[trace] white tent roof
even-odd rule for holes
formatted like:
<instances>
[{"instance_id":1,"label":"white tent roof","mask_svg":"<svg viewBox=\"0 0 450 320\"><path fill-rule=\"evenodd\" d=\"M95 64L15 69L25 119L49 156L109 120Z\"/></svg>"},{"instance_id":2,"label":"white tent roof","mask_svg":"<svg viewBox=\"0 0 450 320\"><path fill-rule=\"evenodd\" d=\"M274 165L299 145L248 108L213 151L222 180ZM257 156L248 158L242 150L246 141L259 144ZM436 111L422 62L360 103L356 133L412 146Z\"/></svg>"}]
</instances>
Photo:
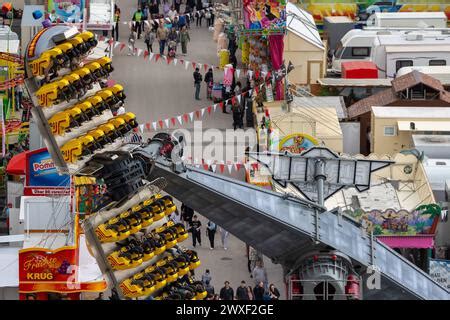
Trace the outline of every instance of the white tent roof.
<instances>
[{"instance_id":1,"label":"white tent roof","mask_svg":"<svg viewBox=\"0 0 450 320\"><path fill-rule=\"evenodd\" d=\"M18 247L4 247L0 249L0 287L19 287L19 280L18 251L22 248Z\"/></svg>"},{"instance_id":2,"label":"white tent roof","mask_svg":"<svg viewBox=\"0 0 450 320\"><path fill-rule=\"evenodd\" d=\"M313 16L306 11L300 8L293 4L288 2L286 8L286 24L288 31L292 32L306 41L317 47L321 49L325 49L313 17Z\"/></svg>"}]
</instances>

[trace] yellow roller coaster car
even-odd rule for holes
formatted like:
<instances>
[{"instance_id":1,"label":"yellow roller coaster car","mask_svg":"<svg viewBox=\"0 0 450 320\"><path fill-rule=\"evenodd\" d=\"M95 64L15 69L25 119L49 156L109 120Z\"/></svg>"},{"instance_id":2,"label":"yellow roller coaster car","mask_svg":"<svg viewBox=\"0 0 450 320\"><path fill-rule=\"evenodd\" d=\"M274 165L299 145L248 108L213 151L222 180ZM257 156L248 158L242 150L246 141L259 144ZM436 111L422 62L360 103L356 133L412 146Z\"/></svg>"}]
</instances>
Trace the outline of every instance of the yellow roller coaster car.
<instances>
[{"instance_id":1,"label":"yellow roller coaster car","mask_svg":"<svg viewBox=\"0 0 450 320\"><path fill-rule=\"evenodd\" d=\"M112 124L106 123L99 126L98 129L103 131L105 135L105 141L109 142L110 143L114 141L117 137L117 135L115 131L115 127Z\"/></svg>"},{"instance_id":2,"label":"yellow roller coaster car","mask_svg":"<svg viewBox=\"0 0 450 320\"><path fill-rule=\"evenodd\" d=\"M122 114L117 116L117 118L121 118L126 122L127 126L127 130L126 132L122 132L122 134L124 134L129 131L138 126L138 124L136 121L136 116L135 114L131 112L126 112L128 113Z\"/></svg>"},{"instance_id":3,"label":"yellow roller coaster car","mask_svg":"<svg viewBox=\"0 0 450 320\"><path fill-rule=\"evenodd\" d=\"M97 46L98 42L95 38L95 36L92 32L88 31L85 31L77 35L78 37L82 38L84 42L87 46L89 50Z\"/></svg>"},{"instance_id":4,"label":"yellow roller coaster car","mask_svg":"<svg viewBox=\"0 0 450 320\"><path fill-rule=\"evenodd\" d=\"M107 90L108 90L112 91L115 96L119 98L122 102L126 99L126 95L124 94L124 90L123 86L119 84L115 84L114 86L105 88Z\"/></svg>"},{"instance_id":5,"label":"yellow roller coaster car","mask_svg":"<svg viewBox=\"0 0 450 320\"><path fill-rule=\"evenodd\" d=\"M95 140L97 144L103 147L109 142L106 137L104 132L101 129L97 128L88 132L87 134L91 135Z\"/></svg>"},{"instance_id":6,"label":"yellow roller coaster car","mask_svg":"<svg viewBox=\"0 0 450 320\"><path fill-rule=\"evenodd\" d=\"M60 149L62 154L65 161L69 163L75 163L82 155L83 151L83 147L82 142L78 139L72 139L63 145Z\"/></svg>"},{"instance_id":7,"label":"yellow roller coaster car","mask_svg":"<svg viewBox=\"0 0 450 320\"><path fill-rule=\"evenodd\" d=\"M103 100L110 108L114 106L117 102L116 98L112 92L112 91L104 89L97 92L96 91L96 95L101 97Z\"/></svg>"},{"instance_id":8,"label":"yellow roller coaster car","mask_svg":"<svg viewBox=\"0 0 450 320\"><path fill-rule=\"evenodd\" d=\"M83 40L83 38L78 35L68 40L67 39L67 43L73 44L72 45L74 49L74 52L76 56L81 56L87 53L89 50Z\"/></svg>"},{"instance_id":9,"label":"yellow roller coaster car","mask_svg":"<svg viewBox=\"0 0 450 320\"><path fill-rule=\"evenodd\" d=\"M43 76L46 70L50 70L50 68L55 69L52 71L56 72L63 64L63 53L61 49L57 48L53 48L42 53L40 57L30 62L30 66L32 71L33 76Z\"/></svg>"},{"instance_id":10,"label":"yellow roller coaster car","mask_svg":"<svg viewBox=\"0 0 450 320\"><path fill-rule=\"evenodd\" d=\"M112 60L108 57L101 57L103 58L96 59L95 62L99 63L102 67L107 73L108 74L112 73L114 69L112 66Z\"/></svg>"},{"instance_id":11,"label":"yellow roller coaster car","mask_svg":"<svg viewBox=\"0 0 450 320\"><path fill-rule=\"evenodd\" d=\"M65 111L63 111L57 113L51 117L48 121L49 124L51 128L53 136L54 135L63 135L70 126L71 122L71 117L69 113Z\"/></svg>"},{"instance_id":12,"label":"yellow roller coaster car","mask_svg":"<svg viewBox=\"0 0 450 320\"><path fill-rule=\"evenodd\" d=\"M133 280L132 278L128 278L123 281L119 286L123 293L125 297L130 298L136 298L144 295L143 292L144 291L142 286L140 286L138 281Z\"/></svg>"},{"instance_id":13,"label":"yellow roller coaster car","mask_svg":"<svg viewBox=\"0 0 450 320\"><path fill-rule=\"evenodd\" d=\"M90 102L94 108L96 114L101 114L107 109L107 105L106 104L100 96L96 95L90 97L85 100L86 101Z\"/></svg>"},{"instance_id":14,"label":"yellow roller coaster car","mask_svg":"<svg viewBox=\"0 0 450 320\"><path fill-rule=\"evenodd\" d=\"M154 275L147 273L138 273L133 276L132 279L133 280L137 283L138 283L140 287L142 287L143 291L142 292L142 296L147 296L153 293L156 289L156 282L154 279Z\"/></svg>"},{"instance_id":15,"label":"yellow roller coaster car","mask_svg":"<svg viewBox=\"0 0 450 320\"><path fill-rule=\"evenodd\" d=\"M90 70L91 69L85 68L87 67L83 67L72 71L76 74L79 75L85 87L90 88L95 80L95 79Z\"/></svg>"},{"instance_id":16,"label":"yellow roller coaster car","mask_svg":"<svg viewBox=\"0 0 450 320\"><path fill-rule=\"evenodd\" d=\"M139 214L140 213L133 213L129 211L125 211L119 215L120 217L121 218L127 220L130 225L130 233L133 234L139 232L142 228L142 219Z\"/></svg>"},{"instance_id":17,"label":"yellow roller coaster car","mask_svg":"<svg viewBox=\"0 0 450 320\"><path fill-rule=\"evenodd\" d=\"M116 133L119 135L123 135L122 131L123 132L127 133L129 130L127 130L127 126L125 120L121 119L123 118L118 118L116 117L109 120L108 123L114 125Z\"/></svg>"},{"instance_id":18,"label":"yellow roller coaster car","mask_svg":"<svg viewBox=\"0 0 450 320\"><path fill-rule=\"evenodd\" d=\"M115 270L123 270L135 267L143 263L143 254L127 246L115 251L108 255L107 259L111 266Z\"/></svg>"},{"instance_id":19,"label":"yellow roller coaster car","mask_svg":"<svg viewBox=\"0 0 450 320\"><path fill-rule=\"evenodd\" d=\"M89 120L93 118L97 113L96 113L94 108L90 102L86 100L76 104L75 107L79 108Z\"/></svg>"},{"instance_id":20,"label":"yellow roller coaster car","mask_svg":"<svg viewBox=\"0 0 450 320\"><path fill-rule=\"evenodd\" d=\"M105 75L100 64L94 61L85 65L84 66L84 67L89 69L95 80L98 80L105 77Z\"/></svg>"},{"instance_id":21,"label":"yellow roller coaster car","mask_svg":"<svg viewBox=\"0 0 450 320\"><path fill-rule=\"evenodd\" d=\"M69 81L64 79L60 79L60 80L46 84L39 88L35 93L39 101L39 105L45 107L49 107L55 104L57 104L65 100L69 101L71 97L72 99L73 94L76 90L70 85Z\"/></svg>"},{"instance_id":22,"label":"yellow roller coaster car","mask_svg":"<svg viewBox=\"0 0 450 320\"><path fill-rule=\"evenodd\" d=\"M73 46L71 43L65 42L61 44L60 44L55 47L56 48L61 50L63 54L62 57L64 61L64 63L70 62L71 59L73 55Z\"/></svg>"}]
</instances>

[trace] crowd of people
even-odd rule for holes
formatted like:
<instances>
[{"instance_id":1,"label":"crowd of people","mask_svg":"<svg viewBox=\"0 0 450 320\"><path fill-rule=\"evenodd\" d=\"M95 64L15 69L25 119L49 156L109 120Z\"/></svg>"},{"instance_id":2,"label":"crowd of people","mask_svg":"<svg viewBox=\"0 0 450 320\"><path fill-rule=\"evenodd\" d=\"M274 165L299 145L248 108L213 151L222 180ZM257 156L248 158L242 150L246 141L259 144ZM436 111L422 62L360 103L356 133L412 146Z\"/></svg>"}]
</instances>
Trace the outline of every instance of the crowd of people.
<instances>
[{"instance_id":1,"label":"crowd of people","mask_svg":"<svg viewBox=\"0 0 450 320\"><path fill-rule=\"evenodd\" d=\"M217 294L214 287L211 283L212 277L209 269L206 269L204 274L202 276L202 281L204 285L207 292L207 296L206 300L242 300L240 301L257 300L261 301L268 300L279 300L280 296L281 296L279 291L273 283L268 286L266 286L263 281L255 281L254 287L248 285L243 279L235 291L231 286L229 281L225 281L223 286Z\"/></svg>"}]
</instances>

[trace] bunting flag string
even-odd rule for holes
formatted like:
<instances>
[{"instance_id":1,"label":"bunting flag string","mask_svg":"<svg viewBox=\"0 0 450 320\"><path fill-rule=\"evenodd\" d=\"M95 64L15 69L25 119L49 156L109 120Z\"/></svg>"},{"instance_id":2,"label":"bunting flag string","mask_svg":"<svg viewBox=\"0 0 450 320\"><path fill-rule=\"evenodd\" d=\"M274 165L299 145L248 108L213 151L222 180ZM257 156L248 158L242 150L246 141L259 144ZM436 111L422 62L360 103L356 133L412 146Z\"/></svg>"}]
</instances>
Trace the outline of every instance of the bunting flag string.
<instances>
[{"instance_id":1,"label":"bunting flag string","mask_svg":"<svg viewBox=\"0 0 450 320\"><path fill-rule=\"evenodd\" d=\"M200 70L203 68L205 72L210 68L220 70L220 67L215 65L185 60L183 59L171 58L167 56L155 53L149 52L146 50L134 48L134 55L137 57L141 56L145 59L152 61L153 57L155 57L154 62L159 62L157 61L161 59L165 61L168 65L172 65L177 66L180 61L180 65L184 66L185 70L188 70L190 65L194 70L197 66ZM252 79L253 75L257 78L264 73L256 71L255 71L244 68L245 69L235 69L235 74L238 79L242 73L244 74ZM115 41L113 46L113 50L119 47L119 51L123 51L127 44L119 41ZM107 38L103 37L99 37L100 41L104 41L105 43L112 44L113 38ZM270 72L263 74L270 75Z\"/></svg>"},{"instance_id":2,"label":"bunting flag string","mask_svg":"<svg viewBox=\"0 0 450 320\"><path fill-rule=\"evenodd\" d=\"M201 159L202 160L196 159L192 159L192 157L182 159L184 163L190 165L209 171L224 173L226 168L230 175L233 171L238 172L242 169L247 170L258 170L262 167L255 159L250 162L240 161L227 161L226 164L223 160Z\"/></svg>"}]
</instances>

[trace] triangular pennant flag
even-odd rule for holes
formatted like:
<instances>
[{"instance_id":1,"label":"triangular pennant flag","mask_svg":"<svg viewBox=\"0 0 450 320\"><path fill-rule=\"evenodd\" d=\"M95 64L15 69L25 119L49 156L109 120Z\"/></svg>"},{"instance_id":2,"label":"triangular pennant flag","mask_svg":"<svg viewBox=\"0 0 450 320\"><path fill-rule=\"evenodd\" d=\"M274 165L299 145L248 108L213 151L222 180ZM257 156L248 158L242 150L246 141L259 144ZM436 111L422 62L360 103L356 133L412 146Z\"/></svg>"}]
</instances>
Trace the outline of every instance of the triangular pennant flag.
<instances>
[{"instance_id":1,"label":"triangular pennant flag","mask_svg":"<svg viewBox=\"0 0 450 320\"><path fill-rule=\"evenodd\" d=\"M165 119L164 121L166 125L167 128L169 128L169 119Z\"/></svg>"},{"instance_id":2,"label":"triangular pennant flag","mask_svg":"<svg viewBox=\"0 0 450 320\"><path fill-rule=\"evenodd\" d=\"M180 59L180 63L183 65L184 64L184 60L182 59Z\"/></svg>"},{"instance_id":3,"label":"triangular pennant flag","mask_svg":"<svg viewBox=\"0 0 450 320\"><path fill-rule=\"evenodd\" d=\"M161 56L160 54L155 54L155 62L157 62Z\"/></svg>"},{"instance_id":4,"label":"triangular pennant flag","mask_svg":"<svg viewBox=\"0 0 450 320\"><path fill-rule=\"evenodd\" d=\"M196 67L196 63L194 62L192 62L192 66L194 70Z\"/></svg>"},{"instance_id":5,"label":"triangular pennant flag","mask_svg":"<svg viewBox=\"0 0 450 320\"><path fill-rule=\"evenodd\" d=\"M150 128L151 124L149 123L147 123L145 124L147 129L150 131Z\"/></svg>"},{"instance_id":6,"label":"triangular pennant flag","mask_svg":"<svg viewBox=\"0 0 450 320\"><path fill-rule=\"evenodd\" d=\"M258 79L259 77L259 72L257 69L255 72L255 78Z\"/></svg>"},{"instance_id":7,"label":"triangular pennant flag","mask_svg":"<svg viewBox=\"0 0 450 320\"><path fill-rule=\"evenodd\" d=\"M110 38L112 39L109 39L108 43L109 45L113 45L114 43L114 38Z\"/></svg>"},{"instance_id":8,"label":"triangular pennant flag","mask_svg":"<svg viewBox=\"0 0 450 320\"><path fill-rule=\"evenodd\" d=\"M126 46L125 43L121 43L120 46L119 50L122 51L125 47Z\"/></svg>"},{"instance_id":9,"label":"triangular pennant flag","mask_svg":"<svg viewBox=\"0 0 450 320\"><path fill-rule=\"evenodd\" d=\"M201 117L203 118L206 108L202 108L201 111Z\"/></svg>"},{"instance_id":10,"label":"triangular pennant flag","mask_svg":"<svg viewBox=\"0 0 450 320\"><path fill-rule=\"evenodd\" d=\"M236 78L239 78L240 74L240 69L236 69Z\"/></svg>"},{"instance_id":11,"label":"triangular pennant flag","mask_svg":"<svg viewBox=\"0 0 450 320\"><path fill-rule=\"evenodd\" d=\"M253 73L253 71L252 70L248 70L248 73L247 73L250 79L252 79Z\"/></svg>"},{"instance_id":12,"label":"triangular pennant flag","mask_svg":"<svg viewBox=\"0 0 450 320\"><path fill-rule=\"evenodd\" d=\"M133 131L137 133L138 131L138 127L134 127L136 128L133 128Z\"/></svg>"},{"instance_id":13,"label":"triangular pennant flag","mask_svg":"<svg viewBox=\"0 0 450 320\"><path fill-rule=\"evenodd\" d=\"M196 164L194 165L196 168L200 168L202 166L200 164Z\"/></svg>"},{"instance_id":14,"label":"triangular pennant flag","mask_svg":"<svg viewBox=\"0 0 450 320\"><path fill-rule=\"evenodd\" d=\"M205 73L206 72L208 68L208 66L209 65L205 64L203 65L204 69Z\"/></svg>"},{"instance_id":15,"label":"triangular pennant flag","mask_svg":"<svg viewBox=\"0 0 450 320\"><path fill-rule=\"evenodd\" d=\"M137 52L137 56L140 56L142 54L143 50L142 49L138 49Z\"/></svg>"},{"instance_id":16,"label":"triangular pennant flag","mask_svg":"<svg viewBox=\"0 0 450 320\"><path fill-rule=\"evenodd\" d=\"M114 45L114 49L118 47L117 46L121 45L121 42L116 41Z\"/></svg>"},{"instance_id":17,"label":"triangular pennant flag","mask_svg":"<svg viewBox=\"0 0 450 320\"><path fill-rule=\"evenodd\" d=\"M269 79L271 76L271 72L270 71L268 72L267 73L266 79Z\"/></svg>"},{"instance_id":18,"label":"triangular pennant flag","mask_svg":"<svg viewBox=\"0 0 450 320\"><path fill-rule=\"evenodd\" d=\"M143 58L145 59L149 56L149 52L147 49L146 51L145 49Z\"/></svg>"},{"instance_id":19,"label":"triangular pennant flag","mask_svg":"<svg viewBox=\"0 0 450 320\"><path fill-rule=\"evenodd\" d=\"M236 172L237 171L239 171L241 167L241 164L239 163L235 163Z\"/></svg>"},{"instance_id":20,"label":"triangular pennant flag","mask_svg":"<svg viewBox=\"0 0 450 320\"><path fill-rule=\"evenodd\" d=\"M247 92L249 93L249 97L252 97L253 93L253 90L251 89Z\"/></svg>"},{"instance_id":21,"label":"triangular pennant flag","mask_svg":"<svg viewBox=\"0 0 450 320\"><path fill-rule=\"evenodd\" d=\"M231 174L233 166L234 165L231 164L227 165L229 174Z\"/></svg>"},{"instance_id":22,"label":"triangular pennant flag","mask_svg":"<svg viewBox=\"0 0 450 320\"><path fill-rule=\"evenodd\" d=\"M181 126L182 124L182 116L180 115L178 116L177 117L178 121L180 124Z\"/></svg>"},{"instance_id":23,"label":"triangular pennant flag","mask_svg":"<svg viewBox=\"0 0 450 320\"><path fill-rule=\"evenodd\" d=\"M206 162L208 165L211 165L212 161L211 159L207 159Z\"/></svg>"},{"instance_id":24,"label":"triangular pennant flag","mask_svg":"<svg viewBox=\"0 0 450 320\"><path fill-rule=\"evenodd\" d=\"M100 36L99 39L99 41L104 41L105 40L105 36Z\"/></svg>"},{"instance_id":25,"label":"triangular pennant flag","mask_svg":"<svg viewBox=\"0 0 450 320\"><path fill-rule=\"evenodd\" d=\"M214 104L213 106L214 112L216 112L217 106L217 104Z\"/></svg>"},{"instance_id":26,"label":"triangular pennant flag","mask_svg":"<svg viewBox=\"0 0 450 320\"><path fill-rule=\"evenodd\" d=\"M250 166L250 165L247 161L244 165L245 169L248 170L249 170Z\"/></svg>"},{"instance_id":27,"label":"triangular pennant flag","mask_svg":"<svg viewBox=\"0 0 450 320\"><path fill-rule=\"evenodd\" d=\"M193 121L194 113L195 112L191 112L189 113L190 121Z\"/></svg>"},{"instance_id":28,"label":"triangular pennant flag","mask_svg":"<svg viewBox=\"0 0 450 320\"><path fill-rule=\"evenodd\" d=\"M209 170L209 165L207 164L203 164L204 171L205 170Z\"/></svg>"},{"instance_id":29,"label":"triangular pennant flag","mask_svg":"<svg viewBox=\"0 0 450 320\"><path fill-rule=\"evenodd\" d=\"M183 117L186 123L187 121L188 123L188 114L184 114Z\"/></svg>"},{"instance_id":30,"label":"triangular pennant flag","mask_svg":"<svg viewBox=\"0 0 450 320\"><path fill-rule=\"evenodd\" d=\"M169 57L167 59L167 64L170 64L173 59Z\"/></svg>"},{"instance_id":31,"label":"triangular pennant flag","mask_svg":"<svg viewBox=\"0 0 450 320\"><path fill-rule=\"evenodd\" d=\"M224 103L222 100L219 104L220 107L223 111L224 109Z\"/></svg>"},{"instance_id":32,"label":"triangular pennant flag","mask_svg":"<svg viewBox=\"0 0 450 320\"><path fill-rule=\"evenodd\" d=\"M198 63L197 64L197 68L198 67L200 71L202 67L202 64Z\"/></svg>"},{"instance_id":33,"label":"triangular pennant flag","mask_svg":"<svg viewBox=\"0 0 450 320\"><path fill-rule=\"evenodd\" d=\"M158 122L161 129L163 128L163 122L164 121L160 120Z\"/></svg>"},{"instance_id":34,"label":"triangular pennant flag","mask_svg":"<svg viewBox=\"0 0 450 320\"><path fill-rule=\"evenodd\" d=\"M185 63L185 69L187 70L189 66L190 62L186 60Z\"/></svg>"},{"instance_id":35,"label":"triangular pennant flag","mask_svg":"<svg viewBox=\"0 0 450 320\"><path fill-rule=\"evenodd\" d=\"M241 95L237 95L236 98L237 98L239 105L241 102Z\"/></svg>"},{"instance_id":36,"label":"triangular pennant flag","mask_svg":"<svg viewBox=\"0 0 450 320\"><path fill-rule=\"evenodd\" d=\"M220 168L220 172L223 173L224 171L225 165L224 164L220 164L219 166Z\"/></svg>"},{"instance_id":37,"label":"triangular pennant flag","mask_svg":"<svg viewBox=\"0 0 450 320\"><path fill-rule=\"evenodd\" d=\"M212 171L215 172L216 172L216 166L217 165L213 164L211 166Z\"/></svg>"},{"instance_id":38,"label":"triangular pennant flag","mask_svg":"<svg viewBox=\"0 0 450 320\"><path fill-rule=\"evenodd\" d=\"M212 108L212 106L208 106L207 109L208 113L211 114Z\"/></svg>"},{"instance_id":39,"label":"triangular pennant flag","mask_svg":"<svg viewBox=\"0 0 450 320\"><path fill-rule=\"evenodd\" d=\"M144 131L144 124L140 124L139 127L140 132L143 133Z\"/></svg>"},{"instance_id":40,"label":"triangular pennant flag","mask_svg":"<svg viewBox=\"0 0 450 320\"><path fill-rule=\"evenodd\" d=\"M175 58L173 61L174 61L174 65L176 66L178 61L179 60Z\"/></svg>"},{"instance_id":41,"label":"triangular pennant flag","mask_svg":"<svg viewBox=\"0 0 450 320\"><path fill-rule=\"evenodd\" d=\"M197 119L200 119L200 110L196 110L195 112Z\"/></svg>"},{"instance_id":42,"label":"triangular pennant flag","mask_svg":"<svg viewBox=\"0 0 450 320\"><path fill-rule=\"evenodd\" d=\"M176 122L176 120L173 116L173 118L171 118L172 125L175 126Z\"/></svg>"},{"instance_id":43,"label":"triangular pennant flag","mask_svg":"<svg viewBox=\"0 0 450 320\"><path fill-rule=\"evenodd\" d=\"M232 104L235 105L236 103L236 96L233 96L231 99Z\"/></svg>"},{"instance_id":44,"label":"triangular pennant flag","mask_svg":"<svg viewBox=\"0 0 450 320\"><path fill-rule=\"evenodd\" d=\"M155 54L150 52L149 55L149 61L151 61L154 55Z\"/></svg>"},{"instance_id":45,"label":"triangular pennant flag","mask_svg":"<svg viewBox=\"0 0 450 320\"><path fill-rule=\"evenodd\" d=\"M157 126L157 122L152 122L153 129L156 131Z\"/></svg>"},{"instance_id":46,"label":"triangular pennant flag","mask_svg":"<svg viewBox=\"0 0 450 320\"><path fill-rule=\"evenodd\" d=\"M259 168L258 163L252 163L251 165L254 170L258 170L258 166Z\"/></svg>"}]
</instances>

